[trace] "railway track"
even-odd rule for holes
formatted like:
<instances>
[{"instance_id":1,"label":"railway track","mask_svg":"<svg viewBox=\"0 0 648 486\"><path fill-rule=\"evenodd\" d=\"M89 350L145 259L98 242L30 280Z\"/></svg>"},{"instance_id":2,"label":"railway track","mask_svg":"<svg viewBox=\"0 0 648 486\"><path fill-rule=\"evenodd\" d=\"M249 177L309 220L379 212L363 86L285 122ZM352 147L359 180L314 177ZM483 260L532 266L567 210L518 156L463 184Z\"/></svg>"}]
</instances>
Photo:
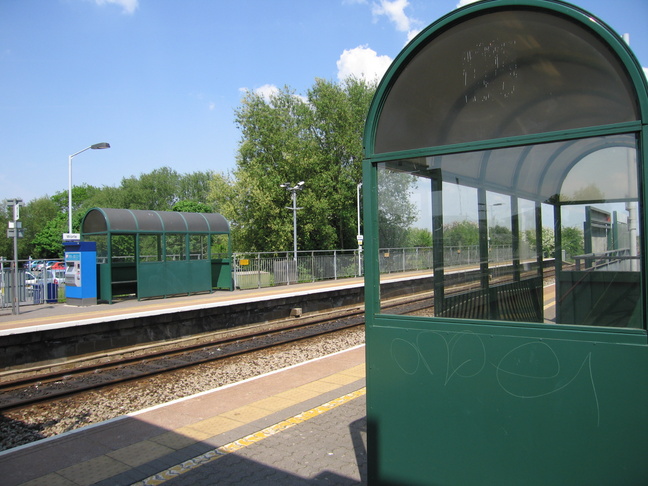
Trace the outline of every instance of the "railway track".
<instances>
[{"instance_id":1,"label":"railway track","mask_svg":"<svg viewBox=\"0 0 648 486\"><path fill-rule=\"evenodd\" d=\"M289 343L340 330L364 325L364 308L362 304L261 324L247 326L239 329L220 331L192 338L195 343L187 345L185 340L164 343L166 349L148 352L134 357L132 348L114 352L109 363L101 364L92 361L71 371L52 373L41 373L31 377L0 384L0 412L28 406L148 377ZM433 290L389 299L382 303L382 310L394 314L410 314L434 307L434 295ZM461 292L471 288L476 284L460 285L447 289L453 293Z\"/></svg>"},{"instance_id":2,"label":"railway track","mask_svg":"<svg viewBox=\"0 0 648 486\"><path fill-rule=\"evenodd\" d=\"M302 340L350 328L364 324L364 310L362 306L353 307L260 325L248 326L235 332L231 331L212 333L211 342L207 344L203 343L153 353L138 357L116 358L113 362L101 365L86 366L64 373L44 374L3 384L0 388L0 412L6 411L55 400L89 391L137 380L194 366Z\"/></svg>"}]
</instances>

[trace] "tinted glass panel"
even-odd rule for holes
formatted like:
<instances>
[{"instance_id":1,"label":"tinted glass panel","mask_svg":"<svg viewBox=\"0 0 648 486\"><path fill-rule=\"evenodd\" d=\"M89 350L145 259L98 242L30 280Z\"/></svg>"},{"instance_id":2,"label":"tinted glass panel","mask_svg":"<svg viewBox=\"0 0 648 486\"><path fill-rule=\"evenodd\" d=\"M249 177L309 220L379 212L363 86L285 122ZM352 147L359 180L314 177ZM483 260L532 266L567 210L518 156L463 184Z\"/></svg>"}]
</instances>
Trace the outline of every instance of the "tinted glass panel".
<instances>
[{"instance_id":1,"label":"tinted glass panel","mask_svg":"<svg viewBox=\"0 0 648 486\"><path fill-rule=\"evenodd\" d=\"M391 88L378 122L374 152L380 153L568 129L589 127L638 119L636 98L621 65L606 45L591 33L568 18L553 14L522 9L486 13L446 29L427 42L406 65Z\"/></svg>"},{"instance_id":2,"label":"tinted glass panel","mask_svg":"<svg viewBox=\"0 0 648 486\"><path fill-rule=\"evenodd\" d=\"M208 235L200 235L193 234L189 235L190 247L190 260L203 260L208 258Z\"/></svg>"},{"instance_id":3,"label":"tinted glass panel","mask_svg":"<svg viewBox=\"0 0 648 486\"><path fill-rule=\"evenodd\" d=\"M442 156L405 159L378 164L379 263L381 273L403 272L422 283L411 287L418 305L413 315L473 319L632 327L642 327L640 281L638 180L635 136L616 135L555 143ZM398 312L385 294L381 301L384 313Z\"/></svg>"},{"instance_id":4,"label":"tinted glass panel","mask_svg":"<svg viewBox=\"0 0 648 486\"><path fill-rule=\"evenodd\" d=\"M141 234L139 237L139 262L157 262L162 261L161 235L151 234Z\"/></svg>"},{"instance_id":5,"label":"tinted glass panel","mask_svg":"<svg viewBox=\"0 0 648 486\"><path fill-rule=\"evenodd\" d=\"M186 238L185 234L177 234L169 233L165 235L166 245L166 261L182 261L187 259L186 248Z\"/></svg>"}]
</instances>

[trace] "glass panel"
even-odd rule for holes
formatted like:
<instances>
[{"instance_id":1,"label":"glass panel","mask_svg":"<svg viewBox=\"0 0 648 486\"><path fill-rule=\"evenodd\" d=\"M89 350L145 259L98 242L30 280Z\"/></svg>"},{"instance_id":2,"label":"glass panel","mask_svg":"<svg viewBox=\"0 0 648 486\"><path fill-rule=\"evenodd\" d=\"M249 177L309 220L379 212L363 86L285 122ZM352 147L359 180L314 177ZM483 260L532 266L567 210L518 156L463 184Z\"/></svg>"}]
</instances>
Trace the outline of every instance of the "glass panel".
<instances>
[{"instance_id":1,"label":"glass panel","mask_svg":"<svg viewBox=\"0 0 648 486\"><path fill-rule=\"evenodd\" d=\"M374 152L381 153L586 127L638 120L637 98L621 64L606 44L574 20L555 13L539 12L520 7L511 7L507 10L484 13L470 19L462 18L461 23L432 34L425 44L406 63L391 87L378 121Z\"/></svg>"},{"instance_id":2,"label":"glass panel","mask_svg":"<svg viewBox=\"0 0 648 486\"><path fill-rule=\"evenodd\" d=\"M186 234L176 234L170 233L166 235L166 261L183 261L187 259L186 250Z\"/></svg>"},{"instance_id":3,"label":"glass panel","mask_svg":"<svg viewBox=\"0 0 648 486\"><path fill-rule=\"evenodd\" d=\"M155 234L141 234L139 237L139 242L140 246L139 251L139 262L158 262L162 261L161 235Z\"/></svg>"},{"instance_id":4,"label":"glass panel","mask_svg":"<svg viewBox=\"0 0 648 486\"><path fill-rule=\"evenodd\" d=\"M223 234L221 235L210 235L211 241L211 256L212 260L224 258L229 258L228 245L228 235Z\"/></svg>"},{"instance_id":5,"label":"glass panel","mask_svg":"<svg viewBox=\"0 0 648 486\"><path fill-rule=\"evenodd\" d=\"M111 238L111 243L112 263L135 263L135 234L120 235L118 234L113 234Z\"/></svg>"},{"instance_id":6,"label":"glass panel","mask_svg":"<svg viewBox=\"0 0 648 486\"><path fill-rule=\"evenodd\" d=\"M640 309L640 303L639 206L637 200L637 176L636 151L628 147L615 147L600 150L589 154L572 167L563 185L560 198L568 203L560 207L561 231L556 243L557 247L558 275L556 291L559 299L557 322L643 328Z\"/></svg>"},{"instance_id":7,"label":"glass panel","mask_svg":"<svg viewBox=\"0 0 648 486\"><path fill-rule=\"evenodd\" d=\"M83 235L83 241L94 242L96 243L96 251L97 263L107 263L107 258L108 254L107 249L107 235Z\"/></svg>"},{"instance_id":8,"label":"glass panel","mask_svg":"<svg viewBox=\"0 0 648 486\"><path fill-rule=\"evenodd\" d=\"M189 236L190 240L190 260L204 260L208 258L208 235L202 235L190 234Z\"/></svg>"},{"instance_id":9,"label":"glass panel","mask_svg":"<svg viewBox=\"0 0 648 486\"><path fill-rule=\"evenodd\" d=\"M378 164L378 207L379 261L381 274L400 272L410 277L413 304L407 312L420 316L607 326L642 327L640 280L638 181L635 138L629 134L436 157L419 157ZM388 293L381 297L382 313L400 313L404 307L394 306ZM421 265L421 254L431 255L426 265Z\"/></svg>"}]
</instances>

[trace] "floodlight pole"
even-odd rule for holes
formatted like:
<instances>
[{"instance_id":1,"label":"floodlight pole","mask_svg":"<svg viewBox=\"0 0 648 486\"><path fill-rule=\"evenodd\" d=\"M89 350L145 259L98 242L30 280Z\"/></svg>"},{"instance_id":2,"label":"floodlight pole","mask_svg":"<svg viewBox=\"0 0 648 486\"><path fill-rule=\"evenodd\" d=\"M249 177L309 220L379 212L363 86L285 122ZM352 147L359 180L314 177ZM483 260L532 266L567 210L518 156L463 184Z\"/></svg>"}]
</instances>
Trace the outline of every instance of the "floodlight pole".
<instances>
[{"instance_id":1,"label":"floodlight pole","mask_svg":"<svg viewBox=\"0 0 648 486\"><path fill-rule=\"evenodd\" d=\"M105 149L110 148L110 144L104 142L100 143L94 144L79 151L69 156L68 161L68 233L72 233L72 158L87 150L92 149Z\"/></svg>"},{"instance_id":2,"label":"floodlight pole","mask_svg":"<svg viewBox=\"0 0 648 486\"><path fill-rule=\"evenodd\" d=\"M300 181L299 183L292 187L291 187L290 183L285 183L280 185L280 187L284 188L291 193L292 203L292 207L286 209L292 209L293 213L293 237L294 259L295 263L297 260L297 222L296 214L297 210L303 208L297 208L296 203L296 195L297 191L301 190L304 184L304 181Z\"/></svg>"},{"instance_id":3,"label":"floodlight pole","mask_svg":"<svg viewBox=\"0 0 648 486\"><path fill-rule=\"evenodd\" d=\"M13 221L9 223L9 231L13 230L13 247L14 259L12 264L13 268L12 276L13 278L12 301L12 314L16 315L20 313L20 305L18 279L18 239L22 230L19 221L19 212L20 206L23 206L23 201L19 198L13 198L15 199L5 201L7 205L13 209Z\"/></svg>"}]
</instances>

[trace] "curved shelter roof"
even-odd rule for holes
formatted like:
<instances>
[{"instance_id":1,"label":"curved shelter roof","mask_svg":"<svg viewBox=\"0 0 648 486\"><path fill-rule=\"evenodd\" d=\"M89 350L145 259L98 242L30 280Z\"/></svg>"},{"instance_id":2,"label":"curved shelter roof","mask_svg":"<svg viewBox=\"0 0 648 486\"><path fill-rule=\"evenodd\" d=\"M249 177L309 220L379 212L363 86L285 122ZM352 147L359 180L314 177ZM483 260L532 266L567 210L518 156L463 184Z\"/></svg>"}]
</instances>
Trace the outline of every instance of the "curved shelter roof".
<instances>
[{"instance_id":1,"label":"curved shelter roof","mask_svg":"<svg viewBox=\"0 0 648 486\"><path fill-rule=\"evenodd\" d=\"M82 234L118 233L162 233L229 234L229 225L227 221L222 215L215 213L196 213L161 211L102 208L93 208L86 213L82 223Z\"/></svg>"},{"instance_id":2,"label":"curved shelter roof","mask_svg":"<svg viewBox=\"0 0 648 486\"><path fill-rule=\"evenodd\" d=\"M447 15L424 30L398 56L381 82L371 107L365 131L365 156L373 162L397 160L399 165L410 162L424 171L439 168L462 184L478 186L539 201L560 202L561 185L570 170L585 154L612 147L626 148L634 143L628 133L637 133L648 118L648 85L643 70L623 39L605 24L576 7L555 1L500 0L480 2ZM619 199L638 196L635 191L614 196ZM498 149L496 157L481 151Z\"/></svg>"}]
</instances>

